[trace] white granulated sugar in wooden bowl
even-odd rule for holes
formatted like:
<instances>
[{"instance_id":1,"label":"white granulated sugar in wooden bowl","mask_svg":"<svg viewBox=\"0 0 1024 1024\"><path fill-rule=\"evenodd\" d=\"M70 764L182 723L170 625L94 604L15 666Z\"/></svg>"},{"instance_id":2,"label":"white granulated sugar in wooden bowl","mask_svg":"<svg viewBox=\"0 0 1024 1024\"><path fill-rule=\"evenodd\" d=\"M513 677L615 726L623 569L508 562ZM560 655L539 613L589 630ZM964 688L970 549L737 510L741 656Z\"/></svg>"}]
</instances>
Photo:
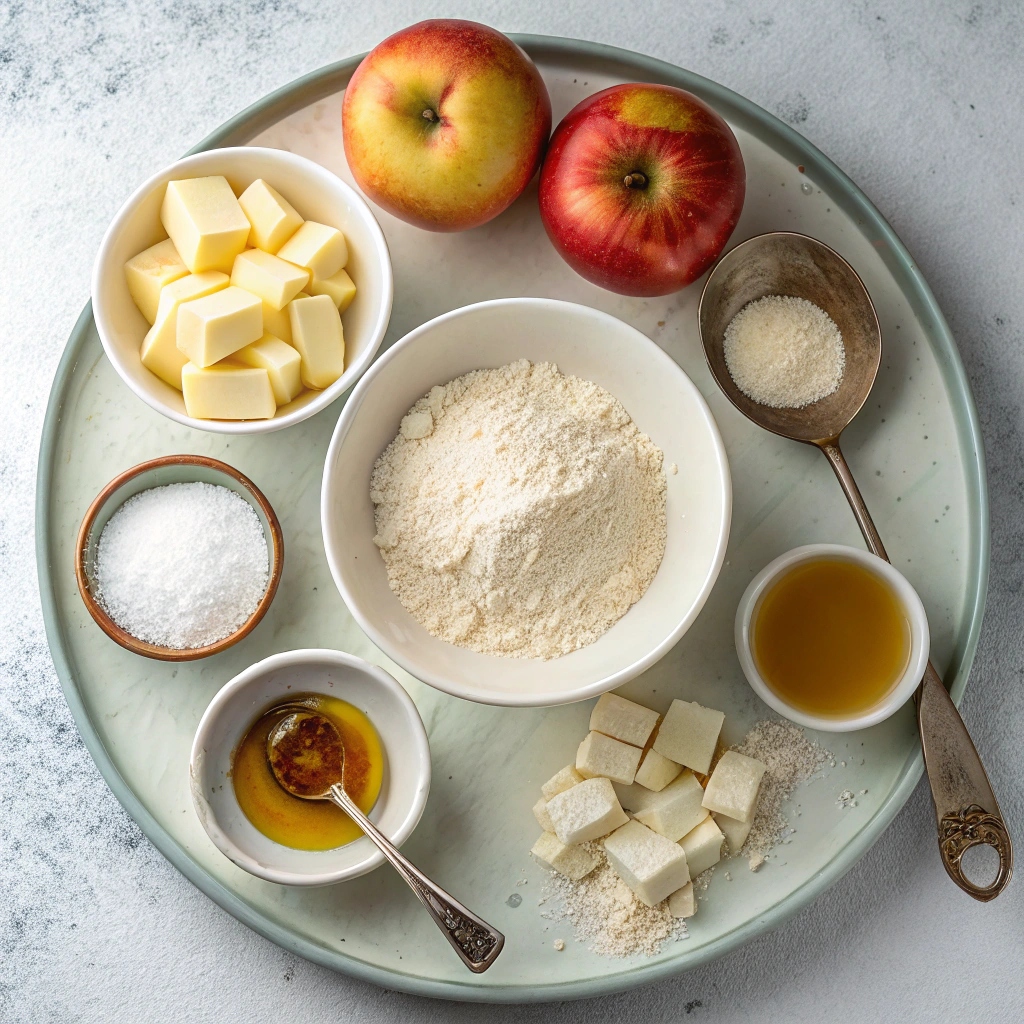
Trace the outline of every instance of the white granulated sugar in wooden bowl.
<instances>
[{"instance_id":1,"label":"white granulated sugar in wooden bowl","mask_svg":"<svg viewBox=\"0 0 1024 1024\"><path fill-rule=\"evenodd\" d=\"M595 641L645 593L660 566L666 544L666 481L661 450L639 430L622 405L601 386L559 372L555 365L521 360L499 368L474 371L429 391L404 417L398 434L375 464L371 480L377 532L374 539L386 563L390 586L403 605L434 637L487 654L548 659L566 654Z\"/></svg>"},{"instance_id":2,"label":"white granulated sugar in wooden bowl","mask_svg":"<svg viewBox=\"0 0 1024 1024\"><path fill-rule=\"evenodd\" d=\"M770 295L749 303L734 316L725 330L723 353L729 373L740 390L755 402L774 408L801 408L834 393L840 385L845 367L845 352L840 331L826 312L806 299L789 296Z\"/></svg>"}]
</instances>

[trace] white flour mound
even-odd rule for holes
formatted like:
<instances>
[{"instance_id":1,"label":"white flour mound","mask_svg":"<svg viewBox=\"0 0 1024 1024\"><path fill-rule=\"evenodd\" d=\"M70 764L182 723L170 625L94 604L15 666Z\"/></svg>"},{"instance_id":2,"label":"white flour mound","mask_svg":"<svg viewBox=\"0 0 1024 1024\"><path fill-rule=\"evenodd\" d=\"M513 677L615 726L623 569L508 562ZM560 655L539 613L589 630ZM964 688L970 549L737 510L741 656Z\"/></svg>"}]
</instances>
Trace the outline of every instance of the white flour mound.
<instances>
[{"instance_id":1,"label":"white flour mound","mask_svg":"<svg viewBox=\"0 0 1024 1024\"><path fill-rule=\"evenodd\" d=\"M566 654L595 641L646 592L662 560L666 539L666 488L662 452L637 428L620 402L598 385L560 373L555 365L521 360L496 369L475 371L429 391L404 417L398 434L375 464L371 480L377 532L375 539L386 564L391 588L411 614L435 637L488 654L546 659Z\"/></svg>"}]
</instances>

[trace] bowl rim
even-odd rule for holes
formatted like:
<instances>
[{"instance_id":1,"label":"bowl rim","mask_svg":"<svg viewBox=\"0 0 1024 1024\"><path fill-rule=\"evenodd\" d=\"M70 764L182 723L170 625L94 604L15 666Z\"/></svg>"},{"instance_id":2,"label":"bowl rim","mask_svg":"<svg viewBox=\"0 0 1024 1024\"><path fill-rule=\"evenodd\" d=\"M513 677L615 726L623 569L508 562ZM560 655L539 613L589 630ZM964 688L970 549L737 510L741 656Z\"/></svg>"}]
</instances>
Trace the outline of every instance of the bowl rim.
<instances>
[{"instance_id":1,"label":"bowl rim","mask_svg":"<svg viewBox=\"0 0 1024 1024\"><path fill-rule=\"evenodd\" d=\"M750 686L760 698L774 710L800 726L833 733L854 731L876 725L894 715L917 689L929 660L930 632L926 611L920 596L903 574L888 562L865 549L834 543L812 543L791 549L770 562L753 578L739 601L735 617L734 640L741 668ZM751 627L753 615L762 596L777 579L795 566L830 556L861 565L890 586L903 606L910 622L911 642L906 667L887 695L866 711L854 715L832 717L812 714L796 708L770 688L759 672L751 648Z\"/></svg>"},{"instance_id":2,"label":"bowl rim","mask_svg":"<svg viewBox=\"0 0 1024 1024\"><path fill-rule=\"evenodd\" d=\"M719 576L726 555L732 520L732 480L726 449L717 423L704 395L674 359L638 329L611 314L583 304L547 297L520 296L485 300L450 310L416 327L393 344L362 377L348 399L339 417L326 456L321 489L321 529L327 562L334 582L353 617L377 647L412 676L449 695L488 705L510 707L546 707L573 703L595 697L621 686L654 665L675 646L700 614ZM587 684L547 695L514 693L470 688L456 683L413 662L391 643L389 636L366 615L346 585L340 569L340 561L327 528L331 499L332 466L376 376L405 350L443 324L486 308L532 306L562 309L627 328L686 390L690 392L708 426L718 467L723 511L714 555L697 597L669 634L645 654L628 665Z\"/></svg>"},{"instance_id":3,"label":"bowl rim","mask_svg":"<svg viewBox=\"0 0 1024 1024\"><path fill-rule=\"evenodd\" d=\"M260 623L276 596L283 572L284 560L284 544L282 527L275 511L262 491L246 476L228 464L210 457L190 453L164 456L143 462L120 473L107 483L91 503L80 525L75 546L75 574L80 595L92 618L107 636L122 647L138 655L161 661L178 662L198 660L221 652L241 641ZM239 483L265 515L270 528L268 551L270 562L267 588L252 614L238 629L220 640L202 647L180 649L151 644L135 637L117 624L108 614L92 593L90 576L86 561L90 541L97 518L109 499L125 484L146 473L165 466L199 466L228 476Z\"/></svg>"},{"instance_id":4,"label":"bowl rim","mask_svg":"<svg viewBox=\"0 0 1024 1024\"><path fill-rule=\"evenodd\" d=\"M134 394L157 412L183 425L213 433L240 435L268 433L294 425L322 411L356 383L372 362L385 336L393 307L394 289L393 270L386 238L369 204L353 187L319 163L289 151L257 146L234 146L205 150L188 155L163 167L151 175L130 194L110 222L103 235L94 262L90 281L93 319L105 354L119 376ZM263 420L204 420L191 417L172 408L136 384L132 374L123 363L112 339L116 332L109 328L101 283L109 269L110 252L121 232L143 199L172 176L198 165L207 165L226 153L228 158L269 157L299 169L310 177L341 191L353 206L361 210L374 243L374 260L380 271L383 299L371 331L369 344L359 358L347 367L339 380L321 391L299 409Z\"/></svg>"},{"instance_id":5,"label":"bowl rim","mask_svg":"<svg viewBox=\"0 0 1024 1024\"><path fill-rule=\"evenodd\" d=\"M408 811L399 827L388 838L399 848L413 833L424 813L432 779L432 764L428 737L417 707L408 692L393 676L382 668L354 655L328 648L302 648L271 655L245 668L221 687L206 707L195 732L189 759L189 786L195 811L207 835L221 853L239 867L257 877L280 884L312 887L342 882L367 874L385 862L385 856L372 844L363 860L344 868L316 873L301 873L273 867L250 856L240 849L217 821L217 816L201 790L199 779L204 758L204 743L210 730L230 699L271 672L292 666L328 662L362 673L396 697L412 734L419 783ZM383 739L384 732L379 722L370 720ZM373 810L388 803L388 796L382 805L379 799Z\"/></svg>"}]
</instances>

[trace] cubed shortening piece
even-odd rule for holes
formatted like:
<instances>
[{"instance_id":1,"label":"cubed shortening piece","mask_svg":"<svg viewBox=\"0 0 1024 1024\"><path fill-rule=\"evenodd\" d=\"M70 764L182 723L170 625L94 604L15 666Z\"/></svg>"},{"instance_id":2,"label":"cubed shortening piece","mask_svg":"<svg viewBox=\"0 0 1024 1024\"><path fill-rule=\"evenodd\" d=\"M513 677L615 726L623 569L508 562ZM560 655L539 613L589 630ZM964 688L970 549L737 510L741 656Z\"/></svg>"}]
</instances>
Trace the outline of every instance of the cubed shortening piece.
<instances>
[{"instance_id":1,"label":"cubed shortening piece","mask_svg":"<svg viewBox=\"0 0 1024 1024\"><path fill-rule=\"evenodd\" d=\"M290 314L290 303L280 310L276 310L267 303L263 301L263 319L265 332L279 338L288 344L292 345L292 338ZM294 298L305 298L310 297L307 293L301 292Z\"/></svg>"},{"instance_id":2,"label":"cubed shortening piece","mask_svg":"<svg viewBox=\"0 0 1024 1024\"><path fill-rule=\"evenodd\" d=\"M245 365L264 369L268 372L277 405L282 406L292 401L303 389L300 374L300 355L294 348L266 332L260 340L239 350L233 354L232 359Z\"/></svg>"},{"instance_id":3,"label":"cubed shortening piece","mask_svg":"<svg viewBox=\"0 0 1024 1024\"><path fill-rule=\"evenodd\" d=\"M767 767L764 763L735 751L728 751L723 754L710 778L704 795L703 806L711 810L745 822L751 820L755 807L761 779Z\"/></svg>"},{"instance_id":4,"label":"cubed shortening piece","mask_svg":"<svg viewBox=\"0 0 1024 1024\"><path fill-rule=\"evenodd\" d=\"M583 776L579 774L572 765L567 765L541 786L541 790L546 800L550 799L583 781Z\"/></svg>"},{"instance_id":5,"label":"cubed shortening piece","mask_svg":"<svg viewBox=\"0 0 1024 1024\"><path fill-rule=\"evenodd\" d=\"M250 249L241 253L235 258L231 274L231 283L257 296L274 309L280 310L305 288L309 280L309 272L261 249Z\"/></svg>"},{"instance_id":6,"label":"cubed shortening piece","mask_svg":"<svg viewBox=\"0 0 1024 1024\"><path fill-rule=\"evenodd\" d=\"M185 265L193 273L215 270L230 273L235 257L245 248L251 226L224 176L210 176L168 182L161 209L161 221Z\"/></svg>"},{"instance_id":7,"label":"cubed shortening piece","mask_svg":"<svg viewBox=\"0 0 1024 1024\"><path fill-rule=\"evenodd\" d=\"M206 368L200 368L188 362L182 370L183 393L187 414L193 418L234 420L267 419L275 416L276 406L267 370L242 366L225 362Z\"/></svg>"},{"instance_id":8,"label":"cubed shortening piece","mask_svg":"<svg viewBox=\"0 0 1024 1024\"><path fill-rule=\"evenodd\" d=\"M730 854L735 855L739 853L743 846L751 829L753 821L753 816L746 822L716 812L713 816L725 837Z\"/></svg>"},{"instance_id":9,"label":"cubed shortening piece","mask_svg":"<svg viewBox=\"0 0 1024 1024\"><path fill-rule=\"evenodd\" d=\"M272 187L262 179L257 179L243 191L237 200L251 225L250 243L265 252L276 254L280 248L302 225L303 219L291 205Z\"/></svg>"},{"instance_id":10,"label":"cubed shortening piece","mask_svg":"<svg viewBox=\"0 0 1024 1024\"><path fill-rule=\"evenodd\" d=\"M642 748L646 743L658 720L658 713L615 694L607 693L599 698L592 711L590 722L590 729L607 735L626 743Z\"/></svg>"},{"instance_id":11,"label":"cubed shortening piece","mask_svg":"<svg viewBox=\"0 0 1024 1024\"><path fill-rule=\"evenodd\" d=\"M534 816L542 828L546 832L554 832L554 825L547 811L547 802L542 796L532 808Z\"/></svg>"},{"instance_id":12,"label":"cubed shortening piece","mask_svg":"<svg viewBox=\"0 0 1024 1024\"><path fill-rule=\"evenodd\" d=\"M259 340L263 336L262 305L260 299L241 288L231 286L203 297L183 303L178 310L176 341L177 347L192 363L201 368L208 367L247 345Z\"/></svg>"},{"instance_id":13,"label":"cubed shortening piece","mask_svg":"<svg viewBox=\"0 0 1024 1024\"><path fill-rule=\"evenodd\" d=\"M681 765L665 757L651 747L644 755L636 773L635 782L654 792L659 792L680 775L683 769Z\"/></svg>"},{"instance_id":14,"label":"cubed shortening piece","mask_svg":"<svg viewBox=\"0 0 1024 1024\"><path fill-rule=\"evenodd\" d=\"M304 385L311 388L323 389L334 383L344 373L345 346L342 324L337 308L327 295L295 299L288 305L293 346L299 351L301 358L301 374Z\"/></svg>"},{"instance_id":15,"label":"cubed shortening piece","mask_svg":"<svg viewBox=\"0 0 1024 1024\"><path fill-rule=\"evenodd\" d=\"M685 886L670 895L668 902L669 913L676 918L688 918L694 916L696 911L696 901L692 882L688 882Z\"/></svg>"},{"instance_id":16,"label":"cubed shortening piece","mask_svg":"<svg viewBox=\"0 0 1024 1024\"><path fill-rule=\"evenodd\" d=\"M277 252L279 257L311 271L314 279L324 280L333 276L348 263L348 249L344 235L336 229L313 221L306 221Z\"/></svg>"},{"instance_id":17,"label":"cubed shortening piece","mask_svg":"<svg viewBox=\"0 0 1024 1024\"><path fill-rule=\"evenodd\" d=\"M630 785L633 781L642 751L639 747L632 746L598 732L590 732L581 743L578 749L576 760L576 770L585 778L603 777L624 785Z\"/></svg>"},{"instance_id":18,"label":"cubed shortening piece","mask_svg":"<svg viewBox=\"0 0 1024 1024\"><path fill-rule=\"evenodd\" d=\"M555 833L563 843L574 845L600 838L626 822L628 818L618 801L610 781L604 778L592 778L584 781L552 798L547 804L547 811L554 826Z\"/></svg>"},{"instance_id":19,"label":"cubed shortening piece","mask_svg":"<svg viewBox=\"0 0 1024 1024\"><path fill-rule=\"evenodd\" d=\"M125 264L125 275L129 293L148 323L152 325L156 319L161 289L166 285L186 276L189 272L170 239L165 239L135 256Z\"/></svg>"},{"instance_id":20,"label":"cubed shortening piece","mask_svg":"<svg viewBox=\"0 0 1024 1024\"><path fill-rule=\"evenodd\" d=\"M687 770L661 791L643 802L643 806L634 812L635 817L653 830L671 841L676 842L689 832L708 816L708 811L702 804L704 790L692 772Z\"/></svg>"},{"instance_id":21,"label":"cubed shortening piece","mask_svg":"<svg viewBox=\"0 0 1024 1024\"><path fill-rule=\"evenodd\" d=\"M694 703L674 699L661 725L653 746L658 753L701 774L708 774L725 715L721 712Z\"/></svg>"},{"instance_id":22,"label":"cubed shortening piece","mask_svg":"<svg viewBox=\"0 0 1024 1024\"><path fill-rule=\"evenodd\" d=\"M714 819L710 815L678 842L685 853L691 876L695 877L720 861L724 836Z\"/></svg>"},{"instance_id":23,"label":"cubed shortening piece","mask_svg":"<svg viewBox=\"0 0 1024 1024\"><path fill-rule=\"evenodd\" d=\"M581 847L564 844L555 835L545 831L538 839L531 850L532 854L553 869L571 880L576 881L584 877L598 865L600 859L588 850Z\"/></svg>"},{"instance_id":24,"label":"cubed shortening piece","mask_svg":"<svg viewBox=\"0 0 1024 1024\"><path fill-rule=\"evenodd\" d=\"M642 903L652 908L687 883L690 877L684 852L679 845L664 838L637 821L630 821L606 838L604 843L605 851L610 865Z\"/></svg>"},{"instance_id":25,"label":"cubed shortening piece","mask_svg":"<svg viewBox=\"0 0 1024 1024\"><path fill-rule=\"evenodd\" d=\"M188 359L177 347L177 324L178 312L182 304L227 288L230 280L227 275L220 272L212 271L200 274L188 275L165 286L161 292L156 320L144 339L140 353L142 362L148 369L170 385L181 391L181 371Z\"/></svg>"},{"instance_id":26,"label":"cubed shortening piece","mask_svg":"<svg viewBox=\"0 0 1024 1024\"><path fill-rule=\"evenodd\" d=\"M647 806L658 798L658 794L635 782L627 787L620 784L613 784L616 794L623 808L631 812L638 812Z\"/></svg>"},{"instance_id":27,"label":"cubed shortening piece","mask_svg":"<svg viewBox=\"0 0 1024 1024\"><path fill-rule=\"evenodd\" d=\"M316 295L325 294L331 297L337 307L340 314L344 313L354 299L356 292L356 287L346 270L342 269L332 276L326 279L312 278L308 289L310 293Z\"/></svg>"}]
</instances>

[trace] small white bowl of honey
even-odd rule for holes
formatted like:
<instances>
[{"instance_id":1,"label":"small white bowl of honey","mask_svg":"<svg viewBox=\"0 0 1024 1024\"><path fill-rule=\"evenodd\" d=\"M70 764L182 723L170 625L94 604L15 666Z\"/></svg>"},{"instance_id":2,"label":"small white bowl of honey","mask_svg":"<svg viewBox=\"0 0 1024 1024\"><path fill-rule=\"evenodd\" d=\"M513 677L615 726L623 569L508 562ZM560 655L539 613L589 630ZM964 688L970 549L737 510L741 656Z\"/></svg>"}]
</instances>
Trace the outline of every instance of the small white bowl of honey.
<instances>
[{"instance_id":1,"label":"small white bowl of honey","mask_svg":"<svg viewBox=\"0 0 1024 1024\"><path fill-rule=\"evenodd\" d=\"M795 548L772 561L751 581L738 606L735 625L735 643L742 670L757 695L775 711L801 726L831 732L853 731L874 725L893 715L914 693L927 666L930 638L927 617L921 599L905 577L884 560L864 550L833 544L813 544Z\"/></svg>"},{"instance_id":2,"label":"small white bowl of honey","mask_svg":"<svg viewBox=\"0 0 1024 1024\"><path fill-rule=\"evenodd\" d=\"M397 847L409 837L422 816L430 785L431 769L427 736L414 703L399 683L384 670L351 655L332 650L314 649L285 652L266 658L237 675L216 694L201 719L193 745L190 764L190 785L196 813L214 845L238 866L262 879L287 885L316 886L348 880L367 873L385 862L382 854L343 811L332 803L301 799L285 791L275 779L267 758L268 735L283 716L300 709L324 715L337 729L345 748L344 790Z\"/></svg>"}]
</instances>

